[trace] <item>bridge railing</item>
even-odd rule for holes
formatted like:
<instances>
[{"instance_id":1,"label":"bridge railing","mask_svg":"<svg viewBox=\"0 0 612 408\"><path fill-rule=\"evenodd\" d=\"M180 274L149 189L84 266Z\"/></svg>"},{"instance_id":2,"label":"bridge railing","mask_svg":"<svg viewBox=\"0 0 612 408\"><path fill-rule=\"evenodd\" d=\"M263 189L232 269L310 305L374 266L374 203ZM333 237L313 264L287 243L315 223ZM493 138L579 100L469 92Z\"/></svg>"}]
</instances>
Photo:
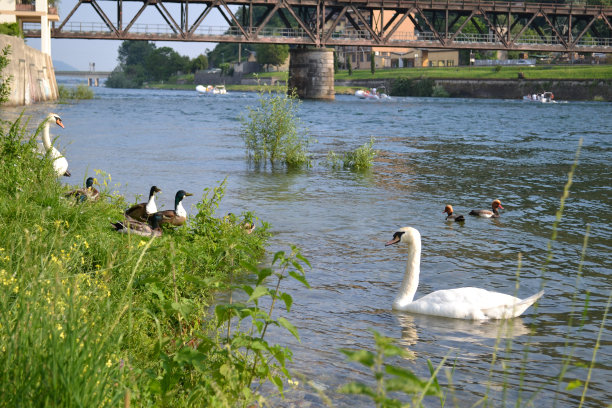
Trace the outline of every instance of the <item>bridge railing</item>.
<instances>
[{"instance_id":1,"label":"bridge railing","mask_svg":"<svg viewBox=\"0 0 612 408\"><path fill-rule=\"evenodd\" d=\"M69 22L62 28L62 32L112 35L111 30L102 22ZM178 34L168 24L135 24L129 28L129 33L143 35L176 37ZM258 32L258 38L305 38L309 35L301 28L283 28L265 27ZM217 36L235 37L238 42L243 36L242 31L236 27L220 26L197 27L192 36ZM419 33L407 32L396 32L391 36L390 43L429 42L435 43L440 41L433 32L423 32ZM481 34L475 33L458 33L454 39L454 43L476 43L499 44L502 50L503 45L500 39L492 33ZM513 42L517 44L540 45L564 45L558 37L552 36L523 35ZM372 35L368 30L354 30L336 30L330 37L336 40L373 40ZM597 38L585 36L578 41L577 45L583 47L612 47L612 38ZM40 26L35 23L24 23L24 31L33 34L40 31ZM249 34L253 35L257 32L257 28L252 27ZM449 33L450 39L455 33Z\"/></svg>"}]
</instances>

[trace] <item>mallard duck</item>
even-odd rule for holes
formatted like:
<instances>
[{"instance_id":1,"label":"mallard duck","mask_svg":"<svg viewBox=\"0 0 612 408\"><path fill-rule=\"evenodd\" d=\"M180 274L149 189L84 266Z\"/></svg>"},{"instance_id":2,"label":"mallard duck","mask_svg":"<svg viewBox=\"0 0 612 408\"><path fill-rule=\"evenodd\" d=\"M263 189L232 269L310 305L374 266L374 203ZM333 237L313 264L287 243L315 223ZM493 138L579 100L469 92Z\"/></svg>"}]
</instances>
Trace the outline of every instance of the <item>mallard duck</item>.
<instances>
[{"instance_id":1,"label":"mallard duck","mask_svg":"<svg viewBox=\"0 0 612 408\"><path fill-rule=\"evenodd\" d=\"M157 207L155 201L155 194L162 191L162 190L155 186L151 186L148 202L144 203L137 204L127 209L124 213L125 217L130 217L135 220L143 222L147 221L151 215L157 212Z\"/></svg>"},{"instance_id":2,"label":"mallard duck","mask_svg":"<svg viewBox=\"0 0 612 408\"><path fill-rule=\"evenodd\" d=\"M453 213L453 207L450 205L446 205L444 210L443 213L447 213L447 215L445 219L448 221L452 221L461 222L465 221L465 219L463 215L458 215Z\"/></svg>"},{"instance_id":3,"label":"mallard duck","mask_svg":"<svg viewBox=\"0 0 612 408\"><path fill-rule=\"evenodd\" d=\"M183 200L185 196L192 196L193 194L185 192L184 190L178 190L175 196L175 210L167 210L159 211L155 214L161 214L162 218L159 224L169 224L177 226L183 225L186 221L187 214L182 204L182 200Z\"/></svg>"},{"instance_id":4,"label":"mallard duck","mask_svg":"<svg viewBox=\"0 0 612 408\"><path fill-rule=\"evenodd\" d=\"M98 200L100 195L98 190L92 186L97 183L97 179L90 177L86 179L85 188L77 189L71 191L65 194L65 197L76 197L77 202L83 202L88 200L90 201L94 201Z\"/></svg>"},{"instance_id":5,"label":"mallard duck","mask_svg":"<svg viewBox=\"0 0 612 408\"><path fill-rule=\"evenodd\" d=\"M469 214L469 215L482 217L489 218L498 218L500 215L498 211L498 208L503 210L503 206L501 204L500 200L495 199L492 203L492 210L481 209L479 210L471 210Z\"/></svg>"},{"instance_id":6,"label":"mallard duck","mask_svg":"<svg viewBox=\"0 0 612 408\"><path fill-rule=\"evenodd\" d=\"M125 221L119 221L111 224L117 232L124 233L134 234L142 236L149 236L158 237L162 236L162 231L160 227L160 222L162 218L162 214L156 213L150 217L150 223L138 221L126 216Z\"/></svg>"},{"instance_id":7,"label":"mallard duck","mask_svg":"<svg viewBox=\"0 0 612 408\"><path fill-rule=\"evenodd\" d=\"M68 161L52 144L50 136L50 123L53 122L64 129L63 122L59 115L53 113L49 113L45 121L45 125L43 130L42 143L39 143L37 149L38 153L43 156L48 153L50 157L53 161L53 165L57 175L70 177L71 175L68 169Z\"/></svg>"}]
</instances>

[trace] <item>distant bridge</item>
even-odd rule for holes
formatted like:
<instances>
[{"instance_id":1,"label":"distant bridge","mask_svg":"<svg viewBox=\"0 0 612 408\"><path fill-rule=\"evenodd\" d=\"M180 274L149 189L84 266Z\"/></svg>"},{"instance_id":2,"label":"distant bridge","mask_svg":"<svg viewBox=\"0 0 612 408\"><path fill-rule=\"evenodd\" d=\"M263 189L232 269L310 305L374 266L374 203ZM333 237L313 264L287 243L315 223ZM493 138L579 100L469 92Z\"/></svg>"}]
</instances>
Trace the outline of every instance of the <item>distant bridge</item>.
<instances>
[{"instance_id":1,"label":"distant bridge","mask_svg":"<svg viewBox=\"0 0 612 408\"><path fill-rule=\"evenodd\" d=\"M58 76L82 77L89 78L93 78L104 79L109 77L111 73L110 71L99 71L95 72L85 71L63 71L55 70L55 75Z\"/></svg>"},{"instance_id":2,"label":"distant bridge","mask_svg":"<svg viewBox=\"0 0 612 408\"><path fill-rule=\"evenodd\" d=\"M79 0L60 25L51 29L52 38L251 43L267 43L305 45L320 47L347 46L421 48L474 49L612 53L612 8L598 5L456 0L143 0ZM97 22L81 22L71 21L76 10L89 4L101 19ZM146 8L155 8L163 19L164 24L144 24L137 22ZM229 23L226 27L204 26L204 22L214 9ZM142 4L134 16L125 25L123 3ZM39 37L41 31L25 24L24 30L26 37ZM285 26L281 28L267 26L273 16L278 16ZM265 12L255 20L254 6L262 8ZM406 23L412 23L413 31L401 32ZM240 6L243 13L234 13L229 6ZM108 13L110 3L114 3L114 12ZM113 21L108 15L116 15Z\"/></svg>"}]
</instances>

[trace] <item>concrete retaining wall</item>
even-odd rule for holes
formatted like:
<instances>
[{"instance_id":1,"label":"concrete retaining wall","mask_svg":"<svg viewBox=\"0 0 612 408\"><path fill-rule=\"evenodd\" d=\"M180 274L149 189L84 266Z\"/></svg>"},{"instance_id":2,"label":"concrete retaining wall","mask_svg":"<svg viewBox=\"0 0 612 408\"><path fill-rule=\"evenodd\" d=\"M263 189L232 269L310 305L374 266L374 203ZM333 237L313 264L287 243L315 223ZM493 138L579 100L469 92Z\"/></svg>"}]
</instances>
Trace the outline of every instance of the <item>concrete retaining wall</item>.
<instances>
[{"instance_id":1,"label":"concrete retaining wall","mask_svg":"<svg viewBox=\"0 0 612 408\"><path fill-rule=\"evenodd\" d=\"M0 49L2 49L7 45L11 45L11 52L9 56L10 62L2 73L4 77L13 76L10 85L11 91L7 105L14 106L27 105L43 101L50 101L58 99L58 89L51 57L31 47L27 46L21 38L0 34Z\"/></svg>"},{"instance_id":2,"label":"concrete retaining wall","mask_svg":"<svg viewBox=\"0 0 612 408\"><path fill-rule=\"evenodd\" d=\"M521 99L524 95L549 91L553 92L556 100L574 100L591 101L595 99L608 101L612 101L612 81L600 80L531 80L527 79L521 80L436 80L435 83L444 87L451 97L495 98L508 99Z\"/></svg>"},{"instance_id":3,"label":"concrete retaining wall","mask_svg":"<svg viewBox=\"0 0 612 408\"><path fill-rule=\"evenodd\" d=\"M612 80L539 80L523 79L475 80L453 79L434 79L435 84L443 87L453 97L485 98L496 99L521 99L524 95L548 91L553 92L556 100L572 100L591 101L596 99L606 101L612 101ZM393 84L393 80L389 79L374 80L336 81L337 86L357 86L365 88L386 88L387 92L391 91Z\"/></svg>"}]
</instances>

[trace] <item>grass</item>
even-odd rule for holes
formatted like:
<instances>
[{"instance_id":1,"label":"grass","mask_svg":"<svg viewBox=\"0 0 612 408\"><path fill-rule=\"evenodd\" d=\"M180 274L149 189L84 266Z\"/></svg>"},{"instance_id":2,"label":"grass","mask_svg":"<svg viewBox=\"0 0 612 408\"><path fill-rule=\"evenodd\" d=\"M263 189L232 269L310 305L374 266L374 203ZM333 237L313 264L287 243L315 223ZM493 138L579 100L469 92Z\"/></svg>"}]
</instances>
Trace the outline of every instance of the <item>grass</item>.
<instances>
[{"instance_id":1,"label":"grass","mask_svg":"<svg viewBox=\"0 0 612 408\"><path fill-rule=\"evenodd\" d=\"M498 70L493 67L435 67L413 68L378 69L373 75L369 69L353 70L353 74L349 76L347 70L341 70L335 74L335 80L395 79L400 77L413 78L427 77L433 79L517 79L519 72L523 72L526 79L544 79L548 80L563 79L599 79L612 80L612 65L576 65L572 66L550 65L536 65L535 67L515 66L505 66ZM283 81L288 77L286 72L275 72L273 73L261 73L257 74L260 78L271 77L280 77Z\"/></svg>"},{"instance_id":2,"label":"grass","mask_svg":"<svg viewBox=\"0 0 612 408\"><path fill-rule=\"evenodd\" d=\"M39 157L35 150L37 132L29 134L26 120L20 118L12 123L0 122L0 321L0 363L4 368L0 374L3 390L0 394L0 406L97 406L118 406L123 400L127 406L235 406L261 400L256 387L271 380L281 391L288 373L284 365L290 358L290 351L265 341L265 326L276 324L297 335L297 331L284 317L272 318L257 302L265 297L282 300L290 310L291 297L280 290L264 290L261 281L275 275L279 282L290 276L304 283L303 259L294 247L289 255L277 253L274 259L279 269L256 267L269 235L267 224L258 220L251 212L217 218L214 213L224 195L225 183L205 189L188 224L177 229L165 229L162 238L150 238L116 233L109 223L123 218L123 210L130 204L113 190L110 174L96 170L102 199L95 202L77 202L63 195L75 186L64 186L58 181L48 157ZM218 306L213 316L209 313L213 294L221 288L232 289L231 280L246 271L260 275L256 288L244 285L234 289L247 292L247 302ZM233 321L245 319L253 323L250 329L240 329ZM252 233L244 229L247 223L256 223L257 227Z\"/></svg>"}]
</instances>

